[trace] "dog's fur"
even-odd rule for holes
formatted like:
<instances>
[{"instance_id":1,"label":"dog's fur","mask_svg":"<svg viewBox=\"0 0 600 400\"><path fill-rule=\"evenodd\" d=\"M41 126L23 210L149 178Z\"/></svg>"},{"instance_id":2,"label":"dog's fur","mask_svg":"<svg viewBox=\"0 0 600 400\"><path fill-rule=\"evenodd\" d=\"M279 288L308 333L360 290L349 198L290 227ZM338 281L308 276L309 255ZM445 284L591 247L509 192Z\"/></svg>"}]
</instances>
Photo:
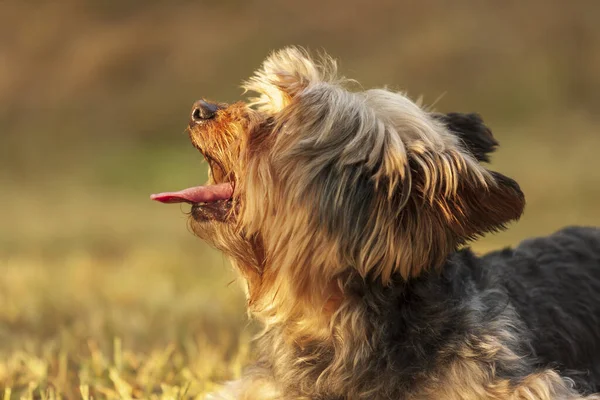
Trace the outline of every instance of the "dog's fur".
<instances>
[{"instance_id":1,"label":"dog's fur","mask_svg":"<svg viewBox=\"0 0 600 400\"><path fill-rule=\"evenodd\" d=\"M349 91L354 82L338 77L335 62L327 56L313 58L302 49L287 48L271 55L244 87L258 95L250 103L214 104L215 117L190 123L190 138L212 167L209 183L233 182L234 188L232 199L193 205L191 223L194 233L229 255L246 283L249 312L265 326L257 342L259 358L240 381L233 382L213 398L260 399L540 399L599 399L593 394L600 389L600 231L592 228L568 228L548 237L525 241L517 247L478 257L460 245L487 232L497 231L521 216L525 199L516 181L482 166L497 144L490 131L475 114L437 114L426 111L402 94L383 89Z\"/></svg>"}]
</instances>

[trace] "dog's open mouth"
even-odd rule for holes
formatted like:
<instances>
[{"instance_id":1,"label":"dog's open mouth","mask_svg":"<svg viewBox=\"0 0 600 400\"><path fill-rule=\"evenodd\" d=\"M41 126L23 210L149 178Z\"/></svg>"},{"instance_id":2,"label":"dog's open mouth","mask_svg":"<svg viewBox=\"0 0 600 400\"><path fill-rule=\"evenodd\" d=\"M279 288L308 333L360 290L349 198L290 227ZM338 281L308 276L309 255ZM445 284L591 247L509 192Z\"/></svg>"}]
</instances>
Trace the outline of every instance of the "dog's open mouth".
<instances>
[{"instance_id":1,"label":"dog's open mouth","mask_svg":"<svg viewBox=\"0 0 600 400\"><path fill-rule=\"evenodd\" d=\"M224 200L229 200L233 194L233 186L231 182L192 187L174 192L165 192L151 195L150 199L164 203L180 203L184 202L192 204L207 203L213 203Z\"/></svg>"}]
</instances>

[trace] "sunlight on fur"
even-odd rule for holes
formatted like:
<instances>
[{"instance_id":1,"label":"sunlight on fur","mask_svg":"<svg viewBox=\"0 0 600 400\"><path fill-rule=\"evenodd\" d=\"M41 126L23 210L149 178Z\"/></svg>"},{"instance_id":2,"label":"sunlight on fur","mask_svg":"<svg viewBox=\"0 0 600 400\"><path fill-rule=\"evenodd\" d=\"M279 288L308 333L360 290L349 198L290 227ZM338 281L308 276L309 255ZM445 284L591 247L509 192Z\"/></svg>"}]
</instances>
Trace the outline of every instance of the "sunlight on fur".
<instances>
[{"instance_id":1,"label":"sunlight on fur","mask_svg":"<svg viewBox=\"0 0 600 400\"><path fill-rule=\"evenodd\" d=\"M314 58L301 48L291 47L273 53L243 87L254 95L248 104L241 102L230 105L202 100L194 104L188 135L207 160L211 169L209 185L155 196L156 200L192 202L190 225L196 234L228 255L244 279L249 311L265 328L256 340L258 358L242 380L230 383L211 399L560 399L599 398L591 394L596 388L576 375L563 375L554 367L559 360L532 357L532 344L537 338L520 315L528 301L509 291L512 284L512 253L496 253L480 259L468 249L458 250L463 244L486 233L501 230L522 214L526 202L517 182L482 165L498 144L477 114L436 114L424 109L403 94L384 89L352 90L354 82L338 75L336 61L324 54ZM548 249L563 249L554 243L575 240L600 243L598 231L563 231L548 239Z\"/></svg>"}]
</instances>

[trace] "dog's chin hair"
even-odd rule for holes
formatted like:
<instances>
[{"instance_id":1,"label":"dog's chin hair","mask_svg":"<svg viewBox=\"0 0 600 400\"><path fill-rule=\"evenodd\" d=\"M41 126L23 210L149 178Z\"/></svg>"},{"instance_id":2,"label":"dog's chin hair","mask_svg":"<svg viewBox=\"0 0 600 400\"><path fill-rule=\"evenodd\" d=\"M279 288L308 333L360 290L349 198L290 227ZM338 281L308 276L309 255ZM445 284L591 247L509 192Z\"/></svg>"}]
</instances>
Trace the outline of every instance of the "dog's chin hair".
<instances>
[{"instance_id":1,"label":"dog's chin hair","mask_svg":"<svg viewBox=\"0 0 600 400\"><path fill-rule=\"evenodd\" d=\"M190 214L188 222L188 226L194 234L214 247L228 255L234 267L243 277L243 288L249 300L249 311L251 311L252 304L251 299L258 298L257 289L261 287L260 277L261 275L260 267L264 261L264 256L261 252L260 243L255 239L245 236L231 215L224 219L199 219Z\"/></svg>"}]
</instances>

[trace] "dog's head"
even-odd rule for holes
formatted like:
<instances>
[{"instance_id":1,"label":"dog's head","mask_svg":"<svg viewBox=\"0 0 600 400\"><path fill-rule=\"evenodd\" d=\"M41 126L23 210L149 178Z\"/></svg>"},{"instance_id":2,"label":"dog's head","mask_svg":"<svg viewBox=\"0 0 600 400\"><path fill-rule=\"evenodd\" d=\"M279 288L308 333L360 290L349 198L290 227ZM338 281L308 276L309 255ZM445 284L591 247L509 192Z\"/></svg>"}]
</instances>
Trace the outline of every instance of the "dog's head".
<instances>
[{"instance_id":1,"label":"dog's head","mask_svg":"<svg viewBox=\"0 0 600 400\"><path fill-rule=\"evenodd\" d=\"M243 88L258 95L248 103L224 104L200 101L194 105L189 128L191 140L209 162L211 174L209 185L156 196L160 201L186 201L192 203L192 228L200 236L231 256L247 281L251 302L263 310L281 305L280 297L292 297L296 304L304 302L328 306L343 290L343 283L353 276L388 283L392 278L409 279L442 264L447 256L464 242L487 232L498 230L521 215L524 205L523 195L514 181L481 165L495 146L495 141L477 114L430 114L402 94L382 89L351 91L346 88L352 83L336 75L336 62L326 56L315 59L299 48L287 48L271 55Z\"/></svg>"}]
</instances>

